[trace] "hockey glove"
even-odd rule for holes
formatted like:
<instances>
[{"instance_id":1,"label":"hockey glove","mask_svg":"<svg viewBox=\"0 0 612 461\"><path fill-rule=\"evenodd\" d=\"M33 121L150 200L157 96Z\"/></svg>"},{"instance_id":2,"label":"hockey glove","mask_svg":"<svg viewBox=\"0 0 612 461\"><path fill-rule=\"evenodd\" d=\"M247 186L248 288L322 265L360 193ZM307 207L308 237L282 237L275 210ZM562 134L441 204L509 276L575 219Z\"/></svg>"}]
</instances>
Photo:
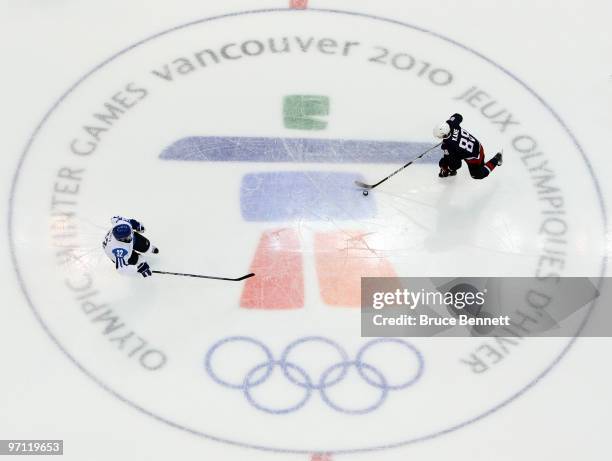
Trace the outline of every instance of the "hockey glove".
<instances>
[{"instance_id":1,"label":"hockey glove","mask_svg":"<svg viewBox=\"0 0 612 461\"><path fill-rule=\"evenodd\" d=\"M145 232L145 227L138 221L134 219L130 219L129 221L133 229L134 230L138 232Z\"/></svg>"},{"instance_id":2,"label":"hockey glove","mask_svg":"<svg viewBox=\"0 0 612 461\"><path fill-rule=\"evenodd\" d=\"M142 262L144 263L140 263L137 267L138 272L145 278L152 275L150 268L150 267L147 262Z\"/></svg>"},{"instance_id":3,"label":"hockey glove","mask_svg":"<svg viewBox=\"0 0 612 461\"><path fill-rule=\"evenodd\" d=\"M441 168L439 173L439 177L443 178L451 176L455 176L457 173L457 171L455 170L450 169L446 168Z\"/></svg>"}]
</instances>

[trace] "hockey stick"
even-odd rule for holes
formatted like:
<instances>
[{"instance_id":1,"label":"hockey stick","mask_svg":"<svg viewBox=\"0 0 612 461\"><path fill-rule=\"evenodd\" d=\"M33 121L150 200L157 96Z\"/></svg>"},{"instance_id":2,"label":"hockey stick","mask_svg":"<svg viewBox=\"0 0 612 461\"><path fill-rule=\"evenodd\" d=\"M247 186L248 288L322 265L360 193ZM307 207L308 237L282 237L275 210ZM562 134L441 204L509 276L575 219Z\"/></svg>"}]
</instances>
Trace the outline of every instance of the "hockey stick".
<instances>
[{"instance_id":1,"label":"hockey stick","mask_svg":"<svg viewBox=\"0 0 612 461\"><path fill-rule=\"evenodd\" d=\"M230 278L211 276L192 274L184 273L168 272L164 271L152 270L152 273L181 276L201 278L217 280L232 281L241 281L248 278L255 276L254 272L245 275L238 278Z\"/></svg>"},{"instance_id":2,"label":"hockey stick","mask_svg":"<svg viewBox=\"0 0 612 461\"><path fill-rule=\"evenodd\" d=\"M373 189L392 177L406 168L410 165L415 161L421 158L426 154L442 144L438 143L425 151L417 157L413 159L409 162L389 175L378 182L372 185L366 184L359 181L355 181L355 184L359 187L366 189Z\"/></svg>"}]
</instances>

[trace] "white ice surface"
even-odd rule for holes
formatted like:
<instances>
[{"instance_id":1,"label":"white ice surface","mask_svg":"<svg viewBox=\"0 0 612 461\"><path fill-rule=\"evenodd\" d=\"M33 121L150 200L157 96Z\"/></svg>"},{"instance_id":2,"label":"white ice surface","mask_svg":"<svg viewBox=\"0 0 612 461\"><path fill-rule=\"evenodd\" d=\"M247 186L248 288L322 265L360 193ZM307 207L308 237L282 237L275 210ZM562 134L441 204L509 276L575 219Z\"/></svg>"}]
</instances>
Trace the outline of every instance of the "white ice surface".
<instances>
[{"instance_id":1,"label":"white ice surface","mask_svg":"<svg viewBox=\"0 0 612 461\"><path fill-rule=\"evenodd\" d=\"M452 426L508 397L538 374L562 350L562 339L536 344L512 357L513 362L484 383L458 370L457 351L471 349L464 340L443 344L427 341L419 343L432 366L416 395L391 396L382 410L371 415L348 417L331 412L317 401L294 416L265 416L249 407L241 396L214 388L200 369L189 368L215 340L235 333L264 337L277 352L295 337L313 333L335 338L353 352L362 343L350 312L330 311L317 300L312 244L314 231L366 229L380 253L389 258L401 275L430 275L482 270L488 275L529 275L541 246L530 225L538 219L521 165L511 159L485 183L469 181L462 169L451 190L482 205L473 209L458 199L425 166L414 170L409 188L405 178L397 178L368 199L377 199L378 215L368 222L295 223L304 246L307 303L304 311L269 316L238 311L240 289L181 280L119 280L96 247L109 215L122 212L142 217L173 269L236 273L247 269L264 224L242 223L236 209L240 174L269 166L240 166L228 172L215 165L203 174L191 165L175 165L143 172L127 203L107 187L118 161L97 160L84 194L85 212L79 221L81 243L89 268L117 310L143 333L172 349L175 369L152 384L99 339L82 318L61 313L69 303L60 287L65 274L54 267L48 229L48 193L58 162L44 151L58 152L75 124L114 87L102 78L98 89L85 92L77 105L58 116L44 136L29 167L29 183L18 192L15 244L25 283L35 304L45 305L43 316L51 329L61 332L63 345L112 388L166 418L227 439L286 449L334 449L378 445ZM0 438L63 438L67 459L165 459L178 456L182 459L308 459L308 455L278 454L235 447L194 436L149 418L111 396L78 370L45 335L25 301L10 261L8 248L3 248L3 319L0 330L3 370L0 386ZM490 6L486 3L421 2L409 8L393 2L311 2L316 7L346 9L395 18L439 32L483 53L521 77L550 103L576 134L599 177L604 197L612 196L605 174L610 164L602 137L611 123L611 69L601 57L611 55L603 2L571 3L545 2ZM183 1L179 6L140 10L144 4L109 2L99 11L75 2L46 3L35 1L1 5L2 44L5 60L0 93L6 104L0 119L7 132L0 141L6 159L1 178L7 192L23 146L46 109L79 76L110 54L158 31L199 18L248 9L285 6L284 2L224 2L215 6ZM580 339L552 374L503 410L455 433L414 445L373 453L338 455L333 459L472 459L601 458L607 449L604 433L610 408L608 362L609 339ZM530 132L542 139L547 151L568 153L553 165L564 188L572 234L566 275L598 275L598 262L609 249L593 199L594 191L568 138L510 84L483 70L477 81L514 106ZM153 111L126 128L138 134L109 140L108 153L115 144L137 154L122 165L137 171L142 153L157 151L182 133L199 135L203 125L231 131L234 112L220 107L227 92L248 103L236 134L277 135L278 118L255 119L268 89L287 81L272 71L266 78L266 90L256 94L220 84L200 89L196 83L186 84L175 94L158 93L165 103L186 101L196 88L204 93L206 104L176 118ZM447 98L419 103L423 109L393 102L394 91L402 88L401 78L393 74L376 92L368 84L377 77L360 76L354 84L364 105L373 107L375 124L351 114L350 105L335 104L350 93L344 80L322 88L331 93L335 136L401 140L406 133L427 142L432 121L454 108ZM206 219L175 203L178 196L203 193L197 186L201 180L217 181L228 189L198 199L209 210ZM471 127L487 146L495 143L495 131L472 115ZM244 27L219 26L220 41L244 38ZM322 18L320 34L336 26L340 37L351 34L356 22L326 24ZM133 68L165 61L159 50L145 51ZM182 174L182 181L170 184L175 196L170 204L158 178ZM390 166L337 167L362 171L369 180L385 173ZM401 38L379 32L361 30L356 36L397 43ZM460 69L461 55L446 55L427 42L452 70ZM172 235L164 230L170 213L177 222L195 220ZM168 51L170 58L192 48L180 39ZM134 192L147 187L154 203L142 204ZM424 116L407 127L403 120L416 114ZM376 93L390 104L376 107ZM226 236L239 228L240 242ZM301 83L284 91L304 92ZM108 73L122 85L125 76ZM467 71L465 83L477 78Z\"/></svg>"}]
</instances>

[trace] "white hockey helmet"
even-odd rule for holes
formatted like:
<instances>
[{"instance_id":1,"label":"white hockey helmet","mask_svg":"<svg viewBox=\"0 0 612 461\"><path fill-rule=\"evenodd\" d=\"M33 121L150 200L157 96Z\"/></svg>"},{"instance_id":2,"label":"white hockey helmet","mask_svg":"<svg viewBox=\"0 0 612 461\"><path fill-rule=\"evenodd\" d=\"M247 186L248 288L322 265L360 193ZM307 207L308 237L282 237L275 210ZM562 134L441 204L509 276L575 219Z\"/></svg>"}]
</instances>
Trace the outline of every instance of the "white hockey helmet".
<instances>
[{"instance_id":1,"label":"white hockey helmet","mask_svg":"<svg viewBox=\"0 0 612 461\"><path fill-rule=\"evenodd\" d=\"M448 123L447 122L443 122L443 123L435 127L434 126L433 133L434 137L441 139L448 137L450 134L450 127Z\"/></svg>"}]
</instances>

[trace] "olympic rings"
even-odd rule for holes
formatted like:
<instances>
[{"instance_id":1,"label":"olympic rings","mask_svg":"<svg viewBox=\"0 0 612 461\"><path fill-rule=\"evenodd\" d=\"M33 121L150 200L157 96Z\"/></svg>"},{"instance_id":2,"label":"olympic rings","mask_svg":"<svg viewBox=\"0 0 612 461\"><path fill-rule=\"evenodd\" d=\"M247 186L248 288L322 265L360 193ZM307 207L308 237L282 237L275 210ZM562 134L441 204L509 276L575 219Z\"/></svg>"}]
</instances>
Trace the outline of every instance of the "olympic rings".
<instances>
[{"instance_id":1,"label":"olympic rings","mask_svg":"<svg viewBox=\"0 0 612 461\"><path fill-rule=\"evenodd\" d=\"M393 385L389 384L390 385L384 384L391 390L399 390L407 388L416 382L421 376L424 367L424 363L420 352L412 345L406 342L396 338L388 338L380 339L380 338L371 341L363 346L359 351L356 357L356 363L363 363L363 354L372 346L380 342L394 343L399 344L411 351L416 355L418 364L417 370L414 376L403 383ZM357 369L361 377L372 386L379 387L379 385L372 381L367 375L363 373L363 368L357 365Z\"/></svg>"},{"instance_id":2,"label":"olympic rings","mask_svg":"<svg viewBox=\"0 0 612 461\"><path fill-rule=\"evenodd\" d=\"M273 370L273 358L272 354L266 345L256 339L244 336L235 336L226 338L218 342L209 349L205 359L205 367L212 379L216 381L218 384L235 389L243 389L245 386L244 382L233 384L218 377L218 375L212 372L212 357L218 348L230 342L245 342L253 344L261 349L264 353L266 355L268 367L264 375L258 380L250 384L252 386L257 385L267 380Z\"/></svg>"},{"instance_id":3,"label":"olympic rings","mask_svg":"<svg viewBox=\"0 0 612 461\"><path fill-rule=\"evenodd\" d=\"M297 382L287 371L287 367L281 365L288 363L288 357L291 351L300 345L309 342L320 342L328 345L337 351L342 363L342 370L337 378L328 383L323 383L323 374L317 384L310 384L313 389L321 390L325 386L331 386L342 380L348 371L348 365L346 365L349 360L348 356L344 349L335 342L327 338L318 336L312 336L299 339L293 342L286 347L281 357L280 363L285 376L293 383L301 387L304 387L304 383ZM317 379L312 381L317 382Z\"/></svg>"},{"instance_id":4,"label":"olympic rings","mask_svg":"<svg viewBox=\"0 0 612 461\"><path fill-rule=\"evenodd\" d=\"M269 366L265 363L257 366L248 373L245 380L244 394L250 404L259 410L270 413L279 414L283 414L290 413L299 409L310 399L312 391L312 386L308 385L304 386L305 392L303 399L293 406L279 409L274 409L263 406L254 400L250 389L255 386L250 385L250 377L260 369ZM305 381L310 385L310 379L307 373L300 367L294 364L286 363L282 367L285 372L285 367L292 368L302 375ZM280 362L274 362L274 364L280 365Z\"/></svg>"},{"instance_id":5,"label":"olympic rings","mask_svg":"<svg viewBox=\"0 0 612 461\"><path fill-rule=\"evenodd\" d=\"M274 414L285 414L297 411L309 401L315 391L319 391L323 402L334 411L350 414L365 414L376 410L385 402L390 391L397 391L405 389L415 384L423 374L424 362L422 355L416 347L406 341L396 338L378 338L365 343L358 351L354 360L350 360L347 352L333 340L320 336L310 336L297 339L285 347L277 361L270 350L262 341L246 336L234 336L225 338L212 345L206 354L204 362L205 368L212 380L223 387L241 390L249 403L258 410ZM224 346L231 343L242 343L248 347L254 347L262 352L262 361L254 364L239 382L221 378L213 368L213 357ZM379 392L377 399L372 403L350 408L339 404L330 398L330 389L346 380L350 367L354 367L362 381ZM408 378L398 383L390 383L381 370L366 360L364 356L377 346L384 343L398 345L412 357L406 361L393 360L393 365L404 364L410 373ZM274 408L260 403L254 395L254 391L268 381L277 367L282 371L282 376L289 382L303 391L303 396L293 404L287 404ZM329 347L334 355L338 355L338 361L329 366L318 376L313 377L304 367L297 364L289 358L297 348L316 343Z\"/></svg>"},{"instance_id":6,"label":"olympic rings","mask_svg":"<svg viewBox=\"0 0 612 461\"><path fill-rule=\"evenodd\" d=\"M381 394L378 400L373 404L367 407L359 409L346 409L333 402L328 396L326 388L321 389L321 395L325 403L333 409L337 411L352 414L365 414L373 411L380 407L386 399L390 387L388 387L384 375L374 367L368 364L355 361L350 363L350 365L354 365L358 369L361 376L364 376L361 371L364 367L375 373L381 382L376 387L381 388ZM324 372L322 376L322 381L326 376L330 372L335 368L344 365L342 364L335 364Z\"/></svg>"}]
</instances>

